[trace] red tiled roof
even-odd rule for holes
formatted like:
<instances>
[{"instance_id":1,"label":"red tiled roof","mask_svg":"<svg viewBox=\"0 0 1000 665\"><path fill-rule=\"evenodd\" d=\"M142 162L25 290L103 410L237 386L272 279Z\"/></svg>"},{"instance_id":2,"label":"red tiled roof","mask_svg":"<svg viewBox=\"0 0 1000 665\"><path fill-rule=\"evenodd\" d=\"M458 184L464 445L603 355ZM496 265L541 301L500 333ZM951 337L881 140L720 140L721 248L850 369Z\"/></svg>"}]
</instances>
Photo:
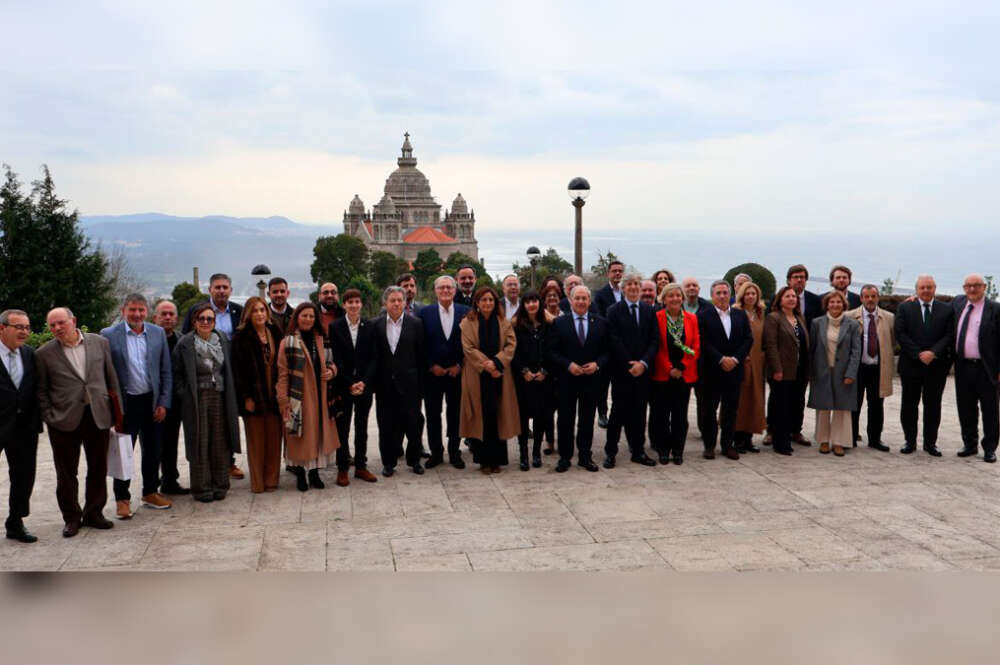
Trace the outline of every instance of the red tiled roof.
<instances>
[{"instance_id":1,"label":"red tiled roof","mask_svg":"<svg viewBox=\"0 0 1000 665\"><path fill-rule=\"evenodd\" d=\"M364 222L364 225L367 230L370 237L374 238L374 236L372 222Z\"/></svg>"},{"instance_id":2,"label":"red tiled roof","mask_svg":"<svg viewBox=\"0 0 1000 665\"><path fill-rule=\"evenodd\" d=\"M456 243L457 240L430 226L422 226L415 229L405 236L403 240L406 243L436 244L443 243Z\"/></svg>"}]
</instances>

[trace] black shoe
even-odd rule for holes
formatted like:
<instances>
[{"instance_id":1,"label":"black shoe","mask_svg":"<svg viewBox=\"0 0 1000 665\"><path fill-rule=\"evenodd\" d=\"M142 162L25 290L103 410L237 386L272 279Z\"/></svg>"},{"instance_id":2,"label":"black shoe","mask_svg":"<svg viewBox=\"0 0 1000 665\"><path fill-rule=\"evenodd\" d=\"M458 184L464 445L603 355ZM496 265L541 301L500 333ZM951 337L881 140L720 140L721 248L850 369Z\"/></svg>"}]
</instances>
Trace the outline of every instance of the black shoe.
<instances>
[{"instance_id":1,"label":"black shoe","mask_svg":"<svg viewBox=\"0 0 1000 665\"><path fill-rule=\"evenodd\" d=\"M532 460L531 465L535 468L540 468L542 465L542 461L540 453L534 453L532 456Z\"/></svg>"},{"instance_id":2,"label":"black shoe","mask_svg":"<svg viewBox=\"0 0 1000 665\"><path fill-rule=\"evenodd\" d=\"M527 442L519 443L519 467L521 471L527 471L530 469L529 456Z\"/></svg>"},{"instance_id":3,"label":"black shoe","mask_svg":"<svg viewBox=\"0 0 1000 665\"><path fill-rule=\"evenodd\" d=\"M957 453L957 457L965 457L974 456L978 454L978 446L976 447L965 447Z\"/></svg>"},{"instance_id":4,"label":"black shoe","mask_svg":"<svg viewBox=\"0 0 1000 665\"><path fill-rule=\"evenodd\" d=\"M308 473L308 482L310 487L317 489L325 489L325 484L320 478L318 469L311 469Z\"/></svg>"},{"instance_id":5,"label":"black shoe","mask_svg":"<svg viewBox=\"0 0 1000 665\"><path fill-rule=\"evenodd\" d=\"M906 443L900 450L900 454L911 454L917 450L915 444L910 443Z\"/></svg>"},{"instance_id":6,"label":"black shoe","mask_svg":"<svg viewBox=\"0 0 1000 665\"><path fill-rule=\"evenodd\" d=\"M755 454L760 452L760 448L751 443L744 446L744 450L740 451L746 453L753 453Z\"/></svg>"},{"instance_id":7,"label":"black shoe","mask_svg":"<svg viewBox=\"0 0 1000 665\"><path fill-rule=\"evenodd\" d=\"M586 462L580 462L579 466L591 472L598 472L600 467L592 461Z\"/></svg>"},{"instance_id":8,"label":"black shoe","mask_svg":"<svg viewBox=\"0 0 1000 665\"><path fill-rule=\"evenodd\" d=\"M658 460L661 465L668 465L670 461L670 457L667 455L659 455Z\"/></svg>"},{"instance_id":9,"label":"black shoe","mask_svg":"<svg viewBox=\"0 0 1000 665\"><path fill-rule=\"evenodd\" d=\"M640 464L646 466L656 466L656 461L644 454L640 457L632 457L630 461L634 463Z\"/></svg>"},{"instance_id":10,"label":"black shoe","mask_svg":"<svg viewBox=\"0 0 1000 665\"><path fill-rule=\"evenodd\" d=\"M84 526L104 530L114 528L114 523L100 515L95 516L97 517L84 518L81 522L81 526Z\"/></svg>"},{"instance_id":11,"label":"black shoe","mask_svg":"<svg viewBox=\"0 0 1000 665\"><path fill-rule=\"evenodd\" d=\"M425 471L423 466L418 462L412 466L412 472L417 475L423 475Z\"/></svg>"},{"instance_id":12,"label":"black shoe","mask_svg":"<svg viewBox=\"0 0 1000 665\"><path fill-rule=\"evenodd\" d=\"M942 455L941 451L935 445L930 446L924 446L924 451L930 455L934 457L941 457Z\"/></svg>"},{"instance_id":13,"label":"black shoe","mask_svg":"<svg viewBox=\"0 0 1000 665\"><path fill-rule=\"evenodd\" d=\"M549 446L549 447L544 448L542 452L546 455L550 455L554 454L555 451L553 447Z\"/></svg>"},{"instance_id":14,"label":"black shoe","mask_svg":"<svg viewBox=\"0 0 1000 665\"><path fill-rule=\"evenodd\" d=\"M309 489L309 485L304 468L296 466L297 467L293 467L293 472L296 476L296 487L301 492L307 491Z\"/></svg>"},{"instance_id":15,"label":"black shoe","mask_svg":"<svg viewBox=\"0 0 1000 665\"><path fill-rule=\"evenodd\" d=\"M674 455L673 460L674 464L679 465L683 464L683 457L680 455Z\"/></svg>"},{"instance_id":16,"label":"black shoe","mask_svg":"<svg viewBox=\"0 0 1000 665\"><path fill-rule=\"evenodd\" d=\"M890 447L880 442L875 442L870 444L869 442L868 447L884 452L890 452Z\"/></svg>"},{"instance_id":17,"label":"black shoe","mask_svg":"<svg viewBox=\"0 0 1000 665\"><path fill-rule=\"evenodd\" d=\"M715 454L714 450L705 449L703 453L703 458L707 460L710 460L715 459Z\"/></svg>"},{"instance_id":18,"label":"black shoe","mask_svg":"<svg viewBox=\"0 0 1000 665\"><path fill-rule=\"evenodd\" d=\"M995 452L990 452L988 453L984 453L984 462L989 463L996 463L997 459Z\"/></svg>"},{"instance_id":19,"label":"black shoe","mask_svg":"<svg viewBox=\"0 0 1000 665\"><path fill-rule=\"evenodd\" d=\"M427 469L431 469L443 463L443 456L439 455L432 455L428 460L425 465Z\"/></svg>"},{"instance_id":20,"label":"black shoe","mask_svg":"<svg viewBox=\"0 0 1000 665\"><path fill-rule=\"evenodd\" d=\"M213 493L213 500L217 501L221 501L225 500L226 496L226 492L217 492Z\"/></svg>"},{"instance_id":21,"label":"black shoe","mask_svg":"<svg viewBox=\"0 0 1000 665\"><path fill-rule=\"evenodd\" d=\"M22 525L11 526L6 528L6 539L16 540L22 543L32 543L37 542L38 538L32 534Z\"/></svg>"},{"instance_id":22,"label":"black shoe","mask_svg":"<svg viewBox=\"0 0 1000 665\"><path fill-rule=\"evenodd\" d=\"M790 456L793 454L791 448L779 448L775 447L773 449L775 453L786 456Z\"/></svg>"},{"instance_id":23,"label":"black shoe","mask_svg":"<svg viewBox=\"0 0 1000 665\"><path fill-rule=\"evenodd\" d=\"M198 501L204 503L209 503L214 501L214 497L211 495L205 495L203 496L197 496L193 498Z\"/></svg>"},{"instance_id":24,"label":"black shoe","mask_svg":"<svg viewBox=\"0 0 1000 665\"><path fill-rule=\"evenodd\" d=\"M606 415L598 415L598 427L607 429L608 425L608 419Z\"/></svg>"},{"instance_id":25,"label":"black shoe","mask_svg":"<svg viewBox=\"0 0 1000 665\"><path fill-rule=\"evenodd\" d=\"M560 459L557 463L555 470L556 472L561 473L566 472L570 467L570 462L562 459Z\"/></svg>"},{"instance_id":26,"label":"black shoe","mask_svg":"<svg viewBox=\"0 0 1000 665\"><path fill-rule=\"evenodd\" d=\"M466 465L465 464L460 454L456 454L454 455L450 455L450 462L453 467L457 469L464 469Z\"/></svg>"},{"instance_id":27,"label":"black shoe","mask_svg":"<svg viewBox=\"0 0 1000 665\"><path fill-rule=\"evenodd\" d=\"M616 462L615 457L611 456L606 456L602 466L607 469L611 469L615 468Z\"/></svg>"},{"instance_id":28,"label":"black shoe","mask_svg":"<svg viewBox=\"0 0 1000 665\"><path fill-rule=\"evenodd\" d=\"M394 467L383 467L382 471L382 475L385 477L391 477L394 475L395 471Z\"/></svg>"},{"instance_id":29,"label":"black shoe","mask_svg":"<svg viewBox=\"0 0 1000 665\"><path fill-rule=\"evenodd\" d=\"M66 523L62 532L63 538L70 538L75 536L78 534L80 527L80 523L76 522Z\"/></svg>"},{"instance_id":30,"label":"black shoe","mask_svg":"<svg viewBox=\"0 0 1000 665\"><path fill-rule=\"evenodd\" d=\"M185 488L176 483L171 485L164 485L161 489L161 494L172 495L186 495L190 494L190 488Z\"/></svg>"}]
</instances>

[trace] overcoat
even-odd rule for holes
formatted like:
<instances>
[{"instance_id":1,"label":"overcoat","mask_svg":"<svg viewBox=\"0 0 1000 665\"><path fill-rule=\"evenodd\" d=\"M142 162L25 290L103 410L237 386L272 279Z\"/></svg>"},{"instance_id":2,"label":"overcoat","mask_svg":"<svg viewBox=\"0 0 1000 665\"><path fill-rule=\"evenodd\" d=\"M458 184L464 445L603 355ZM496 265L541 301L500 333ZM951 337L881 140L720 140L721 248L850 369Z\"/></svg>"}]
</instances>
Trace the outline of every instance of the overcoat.
<instances>
[{"instance_id":1,"label":"overcoat","mask_svg":"<svg viewBox=\"0 0 1000 665\"><path fill-rule=\"evenodd\" d=\"M502 366L502 387L497 416L498 439L504 440L516 437L520 432L520 417L511 364L516 346L516 336L511 323L502 317L498 317L499 326L500 350L494 358L487 358L479 349L479 320L463 317L460 325L462 345L465 357L462 367L462 384L460 422L460 436L475 439L483 439L483 419L480 386L481 365L487 360L493 360Z\"/></svg>"},{"instance_id":2,"label":"overcoat","mask_svg":"<svg viewBox=\"0 0 1000 665\"><path fill-rule=\"evenodd\" d=\"M829 321L827 314L813 319L810 332L810 388L808 407L820 410L834 410L853 411L857 410L857 379L861 353L861 332L860 323L844 315L837 343L834 366L830 368L827 353L827 336ZM846 377L854 380L849 386L843 382Z\"/></svg>"}]
</instances>

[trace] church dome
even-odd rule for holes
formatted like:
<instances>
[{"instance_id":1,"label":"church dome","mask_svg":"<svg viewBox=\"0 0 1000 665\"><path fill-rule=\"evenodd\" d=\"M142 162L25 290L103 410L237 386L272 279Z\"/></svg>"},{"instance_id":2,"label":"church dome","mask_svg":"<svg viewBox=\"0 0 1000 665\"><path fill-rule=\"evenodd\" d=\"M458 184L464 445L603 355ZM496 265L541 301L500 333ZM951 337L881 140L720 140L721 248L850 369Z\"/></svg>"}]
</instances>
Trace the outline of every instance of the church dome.
<instances>
[{"instance_id":1,"label":"church dome","mask_svg":"<svg viewBox=\"0 0 1000 665\"><path fill-rule=\"evenodd\" d=\"M451 214L461 214L463 215L468 214L468 208L467 204L460 192L453 201L451 210Z\"/></svg>"},{"instance_id":2,"label":"church dome","mask_svg":"<svg viewBox=\"0 0 1000 665\"><path fill-rule=\"evenodd\" d=\"M349 213L353 215L364 215L365 211L365 207L360 197L356 194L349 204Z\"/></svg>"},{"instance_id":3,"label":"church dome","mask_svg":"<svg viewBox=\"0 0 1000 665\"><path fill-rule=\"evenodd\" d=\"M392 198L387 192L375 207L375 211L384 215L392 215L397 212Z\"/></svg>"}]
</instances>

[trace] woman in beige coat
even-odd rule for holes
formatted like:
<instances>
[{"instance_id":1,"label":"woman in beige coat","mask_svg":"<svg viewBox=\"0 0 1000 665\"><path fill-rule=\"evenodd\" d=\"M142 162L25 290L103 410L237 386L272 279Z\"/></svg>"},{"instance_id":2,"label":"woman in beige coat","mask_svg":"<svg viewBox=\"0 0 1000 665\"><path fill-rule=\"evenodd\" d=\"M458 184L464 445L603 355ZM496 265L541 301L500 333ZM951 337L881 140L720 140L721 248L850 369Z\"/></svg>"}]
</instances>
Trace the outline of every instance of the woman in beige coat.
<instances>
[{"instance_id":1,"label":"woman in beige coat","mask_svg":"<svg viewBox=\"0 0 1000 665\"><path fill-rule=\"evenodd\" d=\"M508 463L507 440L520 434L520 419L514 383L510 368L516 345L516 336L510 323L505 318L495 293L490 287L483 286L474 293L472 307L460 324L462 344L465 357L462 369L462 392L460 418L460 435L469 439L474 461L480 464L483 474L500 473L500 467Z\"/></svg>"},{"instance_id":2,"label":"woman in beige coat","mask_svg":"<svg viewBox=\"0 0 1000 665\"><path fill-rule=\"evenodd\" d=\"M279 347L277 360L278 376L276 395L285 430L285 463L291 467L297 478L297 489L305 492L310 486L322 490L325 486L319 476L319 469L325 468L340 443L334 420L330 415L327 390L328 382L334 378L336 368L324 345L324 338L316 324L320 319L317 305L306 302L296 307Z\"/></svg>"},{"instance_id":3,"label":"woman in beige coat","mask_svg":"<svg viewBox=\"0 0 1000 665\"><path fill-rule=\"evenodd\" d=\"M737 292L734 308L742 309L747 314L753 337L753 344L744 364L744 374L736 420L734 426L734 443L739 453L758 453L760 449L752 444L752 435L762 433L766 427L764 389L765 379L764 373L765 357L763 346L763 337L765 313L761 291L758 285L749 281L743 283Z\"/></svg>"}]
</instances>

